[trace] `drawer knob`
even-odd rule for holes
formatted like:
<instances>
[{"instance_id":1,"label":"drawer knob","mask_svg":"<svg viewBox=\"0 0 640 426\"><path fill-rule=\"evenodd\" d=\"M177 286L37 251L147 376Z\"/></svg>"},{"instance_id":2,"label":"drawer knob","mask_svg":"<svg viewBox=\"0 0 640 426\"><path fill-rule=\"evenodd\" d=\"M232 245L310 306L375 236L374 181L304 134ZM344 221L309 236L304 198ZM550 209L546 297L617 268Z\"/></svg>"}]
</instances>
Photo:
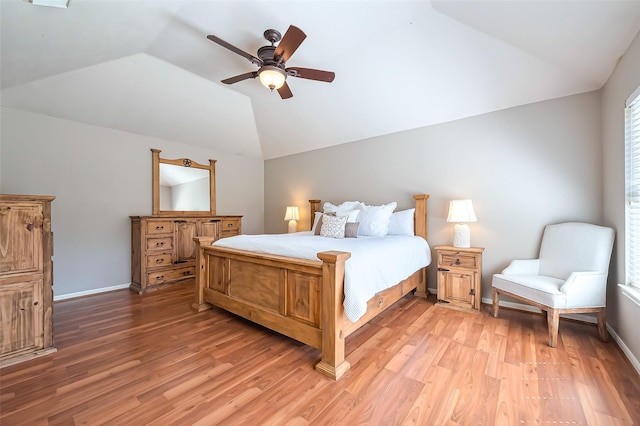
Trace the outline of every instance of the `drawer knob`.
<instances>
[{"instance_id":1,"label":"drawer knob","mask_svg":"<svg viewBox=\"0 0 640 426\"><path fill-rule=\"evenodd\" d=\"M157 244L156 242L156 247L162 247L164 246L164 242L158 242Z\"/></svg>"},{"instance_id":2,"label":"drawer knob","mask_svg":"<svg viewBox=\"0 0 640 426\"><path fill-rule=\"evenodd\" d=\"M460 265L461 263L459 258L456 258L455 263L456 265Z\"/></svg>"},{"instance_id":3,"label":"drawer knob","mask_svg":"<svg viewBox=\"0 0 640 426\"><path fill-rule=\"evenodd\" d=\"M156 276L156 279L157 281L164 280L164 275L158 275L160 276Z\"/></svg>"},{"instance_id":4,"label":"drawer knob","mask_svg":"<svg viewBox=\"0 0 640 426\"><path fill-rule=\"evenodd\" d=\"M183 275L187 276L185 275L190 275L190 272L189 271L185 271L184 270Z\"/></svg>"},{"instance_id":5,"label":"drawer knob","mask_svg":"<svg viewBox=\"0 0 640 426\"><path fill-rule=\"evenodd\" d=\"M230 222L227 226L230 228L234 227L233 226L232 222L231 224Z\"/></svg>"},{"instance_id":6,"label":"drawer knob","mask_svg":"<svg viewBox=\"0 0 640 426\"><path fill-rule=\"evenodd\" d=\"M160 225L161 226L156 226L156 230L163 230L164 228L164 226Z\"/></svg>"},{"instance_id":7,"label":"drawer knob","mask_svg":"<svg viewBox=\"0 0 640 426\"><path fill-rule=\"evenodd\" d=\"M159 264L164 263L164 259L162 257L161 259L157 259L156 262L156 264Z\"/></svg>"}]
</instances>

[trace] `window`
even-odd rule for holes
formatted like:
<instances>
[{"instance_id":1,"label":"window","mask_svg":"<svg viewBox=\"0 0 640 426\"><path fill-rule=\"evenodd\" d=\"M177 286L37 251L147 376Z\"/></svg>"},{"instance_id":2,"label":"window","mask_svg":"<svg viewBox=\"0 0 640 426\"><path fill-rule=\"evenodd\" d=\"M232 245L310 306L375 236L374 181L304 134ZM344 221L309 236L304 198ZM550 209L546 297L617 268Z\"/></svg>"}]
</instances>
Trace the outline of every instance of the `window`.
<instances>
[{"instance_id":1,"label":"window","mask_svg":"<svg viewBox=\"0 0 640 426\"><path fill-rule=\"evenodd\" d=\"M621 286L624 293L640 305L640 86L627 100L625 107L625 182L626 206L625 210L626 270L626 285Z\"/></svg>"}]
</instances>

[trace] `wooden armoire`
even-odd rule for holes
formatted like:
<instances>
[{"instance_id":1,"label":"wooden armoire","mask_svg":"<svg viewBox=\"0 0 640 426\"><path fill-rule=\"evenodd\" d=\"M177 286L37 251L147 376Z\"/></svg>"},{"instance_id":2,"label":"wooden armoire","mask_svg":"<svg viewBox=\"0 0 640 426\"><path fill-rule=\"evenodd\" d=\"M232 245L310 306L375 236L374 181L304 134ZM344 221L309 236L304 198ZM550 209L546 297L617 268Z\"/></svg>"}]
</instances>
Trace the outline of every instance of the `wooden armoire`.
<instances>
[{"instance_id":1,"label":"wooden armoire","mask_svg":"<svg viewBox=\"0 0 640 426\"><path fill-rule=\"evenodd\" d=\"M54 352L52 317L53 307L53 235L51 227L51 203L55 196L39 196L0 194L0 367L2 367Z\"/></svg>"}]
</instances>

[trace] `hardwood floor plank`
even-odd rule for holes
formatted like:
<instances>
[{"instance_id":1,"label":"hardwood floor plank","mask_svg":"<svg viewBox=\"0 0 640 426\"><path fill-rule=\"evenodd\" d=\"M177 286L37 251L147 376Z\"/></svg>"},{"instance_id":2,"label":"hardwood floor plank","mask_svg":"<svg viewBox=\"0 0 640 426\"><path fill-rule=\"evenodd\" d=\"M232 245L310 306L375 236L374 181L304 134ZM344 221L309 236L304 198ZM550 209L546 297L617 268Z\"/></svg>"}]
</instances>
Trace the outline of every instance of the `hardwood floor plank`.
<instances>
[{"instance_id":1,"label":"hardwood floor plank","mask_svg":"<svg viewBox=\"0 0 640 426\"><path fill-rule=\"evenodd\" d=\"M397 374L384 368L371 383L370 387L362 394L357 403L350 412L340 419L345 424L356 424L360 423L371 424L392 424L405 417L424 388L424 384Z\"/></svg>"},{"instance_id":2,"label":"hardwood floor plank","mask_svg":"<svg viewBox=\"0 0 640 426\"><path fill-rule=\"evenodd\" d=\"M495 424L505 426L518 424L521 418L526 417L520 411L523 406L522 402L524 398L521 381L521 374L520 367L509 364L505 364L502 370L502 378L500 381L498 395L495 408Z\"/></svg>"},{"instance_id":3,"label":"hardwood floor plank","mask_svg":"<svg viewBox=\"0 0 640 426\"><path fill-rule=\"evenodd\" d=\"M58 352L0 369L0 422L3 426L97 424L115 425L224 424L276 425L345 424L466 425L568 425L640 424L640 378L614 342L600 342L595 325L561 319L558 348L549 348L545 316L501 308L500 318L493 318L485 305L479 314L450 309L410 294L347 338L346 356L352 367L337 383L314 370L321 352L218 309L201 312L192 312L193 286L185 283L142 295L125 290L55 303L54 312L54 337Z\"/></svg>"}]
</instances>

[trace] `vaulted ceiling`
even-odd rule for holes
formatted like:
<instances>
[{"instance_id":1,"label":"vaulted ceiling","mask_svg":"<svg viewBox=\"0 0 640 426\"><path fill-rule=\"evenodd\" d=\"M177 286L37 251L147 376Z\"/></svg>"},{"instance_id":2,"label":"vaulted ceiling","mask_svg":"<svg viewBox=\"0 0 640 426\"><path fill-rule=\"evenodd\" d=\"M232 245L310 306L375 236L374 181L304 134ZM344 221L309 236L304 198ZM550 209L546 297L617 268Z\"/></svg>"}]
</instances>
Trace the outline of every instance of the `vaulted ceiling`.
<instances>
[{"instance_id":1,"label":"vaulted ceiling","mask_svg":"<svg viewBox=\"0 0 640 426\"><path fill-rule=\"evenodd\" d=\"M0 60L2 105L80 122L245 155L268 159L453 120L533 102L599 89L603 86L616 64L640 30L640 1L478 1L338 1L70 0L68 9L38 6L23 0L0 0ZM335 71L335 82L325 83L291 77L287 80L294 97L285 101L251 78L229 86L219 80L258 69L244 58L206 39L212 33L254 56L259 47L268 44L261 34L272 27L284 34L291 23L302 29L308 36L286 65Z\"/></svg>"}]
</instances>

